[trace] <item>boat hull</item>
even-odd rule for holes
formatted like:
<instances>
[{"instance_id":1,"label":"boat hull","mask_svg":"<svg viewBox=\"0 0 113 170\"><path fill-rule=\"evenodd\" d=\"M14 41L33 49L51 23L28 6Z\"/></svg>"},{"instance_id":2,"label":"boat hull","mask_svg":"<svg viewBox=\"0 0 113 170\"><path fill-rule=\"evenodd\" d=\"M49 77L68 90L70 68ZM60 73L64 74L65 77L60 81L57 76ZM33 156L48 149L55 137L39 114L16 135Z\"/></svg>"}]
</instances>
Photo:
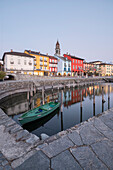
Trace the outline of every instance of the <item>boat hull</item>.
<instances>
[{"instance_id":1,"label":"boat hull","mask_svg":"<svg viewBox=\"0 0 113 170\"><path fill-rule=\"evenodd\" d=\"M26 117L21 120L19 120L20 123L23 127L23 125L33 121L41 119L45 117L55 111L60 105L60 103L58 103L55 107L50 110L47 111L47 113L46 111L44 115L40 115L42 116L40 117L37 115L33 117Z\"/></svg>"}]
</instances>

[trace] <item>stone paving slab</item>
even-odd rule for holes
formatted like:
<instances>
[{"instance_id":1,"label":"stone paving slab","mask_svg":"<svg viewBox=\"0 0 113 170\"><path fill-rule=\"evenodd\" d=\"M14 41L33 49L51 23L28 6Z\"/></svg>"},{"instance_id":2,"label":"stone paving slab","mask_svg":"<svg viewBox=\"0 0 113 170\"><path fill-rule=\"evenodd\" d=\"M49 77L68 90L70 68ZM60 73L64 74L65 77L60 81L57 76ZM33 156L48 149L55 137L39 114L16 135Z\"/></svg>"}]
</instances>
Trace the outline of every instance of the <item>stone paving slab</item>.
<instances>
[{"instance_id":1,"label":"stone paving slab","mask_svg":"<svg viewBox=\"0 0 113 170\"><path fill-rule=\"evenodd\" d=\"M91 145L92 148L94 152L95 152L99 159L103 161L107 166L108 167L112 170L113 168L113 142L109 140L105 140L101 141Z\"/></svg>"},{"instance_id":2,"label":"stone paving slab","mask_svg":"<svg viewBox=\"0 0 113 170\"><path fill-rule=\"evenodd\" d=\"M96 169L101 170L106 170L108 169L97 157L90 148L91 147L85 146L80 147L71 149L71 151L74 157L75 157L82 167L83 168L87 170L98 170Z\"/></svg>"},{"instance_id":3,"label":"stone paving slab","mask_svg":"<svg viewBox=\"0 0 113 170\"><path fill-rule=\"evenodd\" d=\"M77 132L78 131L73 131L73 132L68 134L69 139L71 139L75 145L76 144L78 146L83 145L83 143L80 136Z\"/></svg>"},{"instance_id":4,"label":"stone paving slab","mask_svg":"<svg viewBox=\"0 0 113 170\"><path fill-rule=\"evenodd\" d=\"M7 160L1 152L0 153L0 170L12 170L12 168L8 161Z\"/></svg>"},{"instance_id":5,"label":"stone paving slab","mask_svg":"<svg viewBox=\"0 0 113 170\"><path fill-rule=\"evenodd\" d=\"M52 142L47 146L43 148L42 149L42 150L49 158L53 158L51 157L55 156L65 150L75 145L70 141L72 140L68 140L70 139L66 136L64 137L62 137Z\"/></svg>"},{"instance_id":6,"label":"stone paving slab","mask_svg":"<svg viewBox=\"0 0 113 170\"><path fill-rule=\"evenodd\" d=\"M88 123L87 123L83 125L79 128L79 132L83 142L85 145L89 145L96 142L104 139L105 138L104 135L99 132L92 124Z\"/></svg>"},{"instance_id":7,"label":"stone paving slab","mask_svg":"<svg viewBox=\"0 0 113 170\"><path fill-rule=\"evenodd\" d=\"M49 170L50 168L50 161L45 154L40 151L38 151L38 152L28 159L21 165L14 170Z\"/></svg>"},{"instance_id":8,"label":"stone paving slab","mask_svg":"<svg viewBox=\"0 0 113 170\"><path fill-rule=\"evenodd\" d=\"M63 170L61 169L70 170L81 170L82 169L78 163L73 157L69 151L67 150L61 153L55 157L51 159L51 168L57 170Z\"/></svg>"}]
</instances>

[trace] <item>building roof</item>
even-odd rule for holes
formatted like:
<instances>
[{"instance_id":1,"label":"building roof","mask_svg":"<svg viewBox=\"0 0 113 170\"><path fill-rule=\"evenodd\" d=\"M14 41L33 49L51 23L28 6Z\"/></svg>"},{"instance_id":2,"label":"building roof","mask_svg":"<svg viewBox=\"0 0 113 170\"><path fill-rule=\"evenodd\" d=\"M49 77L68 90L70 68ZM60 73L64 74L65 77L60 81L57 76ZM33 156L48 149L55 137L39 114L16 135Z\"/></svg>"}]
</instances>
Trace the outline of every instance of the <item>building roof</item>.
<instances>
[{"instance_id":1,"label":"building roof","mask_svg":"<svg viewBox=\"0 0 113 170\"><path fill-rule=\"evenodd\" d=\"M103 62L98 60L96 61L88 62L90 63L94 63L101 62L101 63Z\"/></svg>"},{"instance_id":2,"label":"building roof","mask_svg":"<svg viewBox=\"0 0 113 170\"><path fill-rule=\"evenodd\" d=\"M83 61L83 64L93 64L94 66L94 63Z\"/></svg>"},{"instance_id":3,"label":"building roof","mask_svg":"<svg viewBox=\"0 0 113 170\"><path fill-rule=\"evenodd\" d=\"M56 59L56 60L58 59L52 56L49 56L50 59Z\"/></svg>"},{"instance_id":4,"label":"building roof","mask_svg":"<svg viewBox=\"0 0 113 170\"><path fill-rule=\"evenodd\" d=\"M57 56L58 58L63 60L66 61L70 61L70 62L72 61L67 58L61 56Z\"/></svg>"},{"instance_id":5,"label":"building roof","mask_svg":"<svg viewBox=\"0 0 113 170\"><path fill-rule=\"evenodd\" d=\"M102 63L98 65L112 65L113 67L113 64L109 63Z\"/></svg>"},{"instance_id":6,"label":"building roof","mask_svg":"<svg viewBox=\"0 0 113 170\"><path fill-rule=\"evenodd\" d=\"M5 55L12 55L16 56L14 55L23 56L21 57L25 56L24 57L36 58L33 56L29 55L25 53L17 52L5 52L3 55L2 61L3 60L4 60Z\"/></svg>"},{"instance_id":7,"label":"building roof","mask_svg":"<svg viewBox=\"0 0 113 170\"><path fill-rule=\"evenodd\" d=\"M37 52L29 50L24 50L30 54L43 56L49 57L48 53L47 55L43 54L42 54L39 52Z\"/></svg>"},{"instance_id":8,"label":"building roof","mask_svg":"<svg viewBox=\"0 0 113 170\"><path fill-rule=\"evenodd\" d=\"M70 57L75 59L84 60L84 59L74 56L73 56L69 54L64 54Z\"/></svg>"},{"instance_id":9,"label":"building roof","mask_svg":"<svg viewBox=\"0 0 113 170\"><path fill-rule=\"evenodd\" d=\"M58 39L56 45L59 45L59 42Z\"/></svg>"}]
</instances>

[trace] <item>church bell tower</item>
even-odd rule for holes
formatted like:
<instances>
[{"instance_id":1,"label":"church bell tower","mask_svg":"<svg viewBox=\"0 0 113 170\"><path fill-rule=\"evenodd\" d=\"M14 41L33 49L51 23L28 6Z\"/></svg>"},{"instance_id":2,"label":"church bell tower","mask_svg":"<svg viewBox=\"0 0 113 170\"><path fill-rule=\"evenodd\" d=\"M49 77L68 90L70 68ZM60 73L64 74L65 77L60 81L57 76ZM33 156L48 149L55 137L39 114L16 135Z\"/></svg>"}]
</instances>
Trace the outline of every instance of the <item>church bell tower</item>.
<instances>
[{"instance_id":1,"label":"church bell tower","mask_svg":"<svg viewBox=\"0 0 113 170\"><path fill-rule=\"evenodd\" d=\"M58 39L57 41L55 51L55 55L61 56L60 55L60 45Z\"/></svg>"}]
</instances>

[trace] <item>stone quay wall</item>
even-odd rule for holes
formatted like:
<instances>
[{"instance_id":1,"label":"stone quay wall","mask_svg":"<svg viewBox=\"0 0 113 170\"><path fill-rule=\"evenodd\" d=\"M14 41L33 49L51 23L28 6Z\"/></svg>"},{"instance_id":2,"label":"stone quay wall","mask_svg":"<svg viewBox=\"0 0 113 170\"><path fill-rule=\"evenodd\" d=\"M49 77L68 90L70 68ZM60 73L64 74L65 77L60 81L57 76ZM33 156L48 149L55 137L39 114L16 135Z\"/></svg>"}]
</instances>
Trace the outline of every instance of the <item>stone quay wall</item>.
<instances>
[{"instance_id":1,"label":"stone quay wall","mask_svg":"<svg viewBox=\"0 0 113 170\"><path fill-rule=\"evenodd\" d=\"M5 97L16 93L25 92L32 92L36 93L36 90L42 90L44 88L45 90L50 89L56 88L57 89L64 88L68 88L80 86L87 85L92 85L96 83L106 82L103 79L103 78L71 78L67 78L63 77L59 78L60 77L55 78L49 77L50 78L46 77L37 80L33 79L34 80L18 80L6 81L0 82L0 100Z\"/></svg>"},{"instance_id":2,"label":"stone quay wall","mask_svg":"<svg viewBox=\"0 0 113 170\"><path fill-rule=\"evenodd\" d=\"M33 82L31 81L2 81L4 82L0 82L0 99L4 98L4 97L17 93L22 92L26 92L30 90L32 87L33 89Z\"/></svg>"}]
</instances>

